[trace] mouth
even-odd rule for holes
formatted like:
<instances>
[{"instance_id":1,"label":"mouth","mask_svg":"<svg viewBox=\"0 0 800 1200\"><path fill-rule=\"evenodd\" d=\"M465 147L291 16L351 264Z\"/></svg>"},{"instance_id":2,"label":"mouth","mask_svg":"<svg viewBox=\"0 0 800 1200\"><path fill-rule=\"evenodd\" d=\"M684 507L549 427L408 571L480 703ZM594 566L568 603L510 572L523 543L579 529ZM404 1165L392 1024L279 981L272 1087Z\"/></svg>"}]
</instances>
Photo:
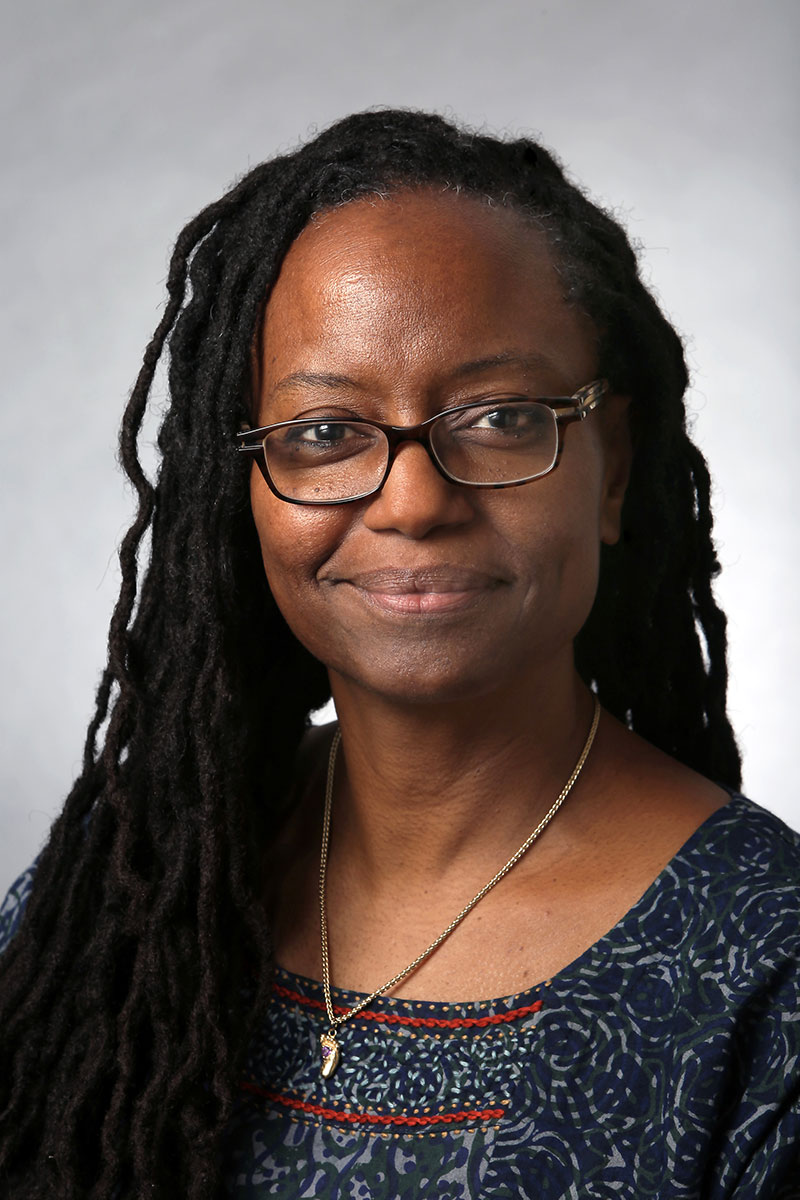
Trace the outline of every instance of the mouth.
<instances>
[{"instance_id":1,"label":"mouth","mask_svg":"<svg viewBox=\"0 0 800 1200\"><path fill-rule=\"evenodd\" d=\"M362 572L332 582L349 585L370 603L386 612L397 614L434 614L456 611L478 603L509 581L488 572L450 565L433 565L428 567L405 568L393 567Z\"/></svg>"}]
</instances>

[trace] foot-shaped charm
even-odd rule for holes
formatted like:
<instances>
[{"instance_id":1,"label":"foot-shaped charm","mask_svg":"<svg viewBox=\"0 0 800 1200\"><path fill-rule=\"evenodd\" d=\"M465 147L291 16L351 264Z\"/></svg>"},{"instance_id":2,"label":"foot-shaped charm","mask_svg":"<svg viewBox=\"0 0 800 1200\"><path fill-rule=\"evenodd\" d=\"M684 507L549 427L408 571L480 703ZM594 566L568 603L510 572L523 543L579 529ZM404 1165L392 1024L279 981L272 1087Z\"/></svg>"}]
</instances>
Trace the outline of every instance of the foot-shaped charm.
<instances>
[{"instance_id":1,"label":"foot-shaped charm","mask_svg":"<svg viewBox=\"0 0 800 1200\"><path fill-rule=\"evenodd\" d=\"M321 1035L320 1041L322 1062L321 1069L321 1074L323 1078L327 1078L331 1076L335 1070L340 1060L340 1051L338 1043L335 1037L332 1033Z\"/></svg>"}]
</instances>

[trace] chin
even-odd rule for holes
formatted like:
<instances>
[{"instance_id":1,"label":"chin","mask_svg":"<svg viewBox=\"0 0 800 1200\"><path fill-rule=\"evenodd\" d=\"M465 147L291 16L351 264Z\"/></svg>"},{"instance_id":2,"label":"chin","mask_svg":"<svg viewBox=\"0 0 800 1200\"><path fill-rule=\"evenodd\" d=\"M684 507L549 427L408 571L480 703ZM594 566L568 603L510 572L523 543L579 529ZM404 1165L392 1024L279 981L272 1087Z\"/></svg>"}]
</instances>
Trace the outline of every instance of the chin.
<instances>
[{"instance_id":1,"label":"chin","mask_svg":"<svg viewBox=\"0 0 800 1200\"><path fill-rule=\"evenodd\" d=\"M346 684L352 689L354 684L361 691L398 710L415 708L424 709L456 709L479 701L491 692L491 688L472 687L459 683L431 680L397 681L393 687L373 684L369 681L349 679ZM332 689L335 700L336 684L332 679Z\"/></svg>"},{"instance_id":2,"label":"chin","mask_svg":"<svg viewBox=\"0 0 800 1200\"><path fill-rule=\"evenodd\" d=\"M338 667L329 665L332 689L335 695L337 676L347 690L355 688L381 698L387 703L402 706L462 706L466 704L480 704L484 707L487 696L514 692L526 685L518 661L502 663L497 653L479 658L473 653L466 660L441 654L435 657L423 650L421 656L406 654L387 662L375 658L365 665L352 660Z\"/></svg>"}]
</instances>

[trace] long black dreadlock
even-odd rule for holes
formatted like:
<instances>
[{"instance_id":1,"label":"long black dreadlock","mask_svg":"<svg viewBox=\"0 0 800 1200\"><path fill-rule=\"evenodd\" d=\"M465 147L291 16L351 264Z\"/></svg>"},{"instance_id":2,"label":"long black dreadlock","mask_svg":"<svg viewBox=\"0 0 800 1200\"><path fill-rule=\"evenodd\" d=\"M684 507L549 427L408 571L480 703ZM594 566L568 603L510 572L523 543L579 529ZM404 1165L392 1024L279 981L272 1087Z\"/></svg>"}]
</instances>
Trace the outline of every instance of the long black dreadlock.
<instances>
[{"instance_id":1,"label":"long black dreadlock","mask_svg":"<svg viewBox=\"0 0 800 1200\"><path fill-rule=\"evenodd\" d=\"M347 117L296 152L259 166L189 223L177 240L167 280L168 301L130 398L121 432L121 461L138 494L138 511L121 547L122 586L110 627L109 654L85 748L82 770L42 852L22 925L0 961L0 1187L20 1198L212 1197L219 1194L220 1143L232 1110L245 1052L270 987L270 948L260 900L260 861L309 716L328 696L326 674L289 632L268 591L249 508L247 475L232 448L232 437L247 417L250 358L271 288L291 242L317 211L361 196L433 183L519 208L543 230L559 263L568 300L590 315L600 335L600 373L631 397L635 454L619 545L604 548L597 601L577 644L577 666L608 709L666 752L712 778L737 786L740 761L726 713L726 625L710 590L718 568L711 540L709 480L703 457L687 436L683 400L687 376L680 340L639 278L635 256L621 228L569 182L550 153L528 140L503 142L456 128L438 117L406 111L378 111ZM170 406L159 434L162 464L154 487L148 482L137 456L137 440L157 365L168 346ZM137 553L148 530L153 540L146 575L138 579Z\"/></svg>"}]
</instances>

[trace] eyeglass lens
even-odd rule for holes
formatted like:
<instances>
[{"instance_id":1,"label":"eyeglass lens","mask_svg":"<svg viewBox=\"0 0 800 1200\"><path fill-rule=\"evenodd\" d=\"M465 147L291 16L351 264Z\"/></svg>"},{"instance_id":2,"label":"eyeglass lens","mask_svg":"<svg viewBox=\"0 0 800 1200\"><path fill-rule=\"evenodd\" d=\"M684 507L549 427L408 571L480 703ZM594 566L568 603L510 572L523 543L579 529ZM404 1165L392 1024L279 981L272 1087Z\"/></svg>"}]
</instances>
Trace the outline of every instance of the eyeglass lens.
<instances>
[{"instance_id":1,"label":"eyeglass lens","mask_svg":"<svg viewBox=\"0 0 800 1200\"><path fill-rule=\"evenodd\" d=\"M430 449L445 473L457 483L488 486L524 482L547 473L554 465L558 447L557 421L553 409L531 400L507 401L443 414L428 427ZM389 456L389 441L383 431L363 422L319 419L280 427L266 435L263 446L268 472L277 490L288 499L324 503L367 496L382 484Z\"/></svg>"}]
</instances>

